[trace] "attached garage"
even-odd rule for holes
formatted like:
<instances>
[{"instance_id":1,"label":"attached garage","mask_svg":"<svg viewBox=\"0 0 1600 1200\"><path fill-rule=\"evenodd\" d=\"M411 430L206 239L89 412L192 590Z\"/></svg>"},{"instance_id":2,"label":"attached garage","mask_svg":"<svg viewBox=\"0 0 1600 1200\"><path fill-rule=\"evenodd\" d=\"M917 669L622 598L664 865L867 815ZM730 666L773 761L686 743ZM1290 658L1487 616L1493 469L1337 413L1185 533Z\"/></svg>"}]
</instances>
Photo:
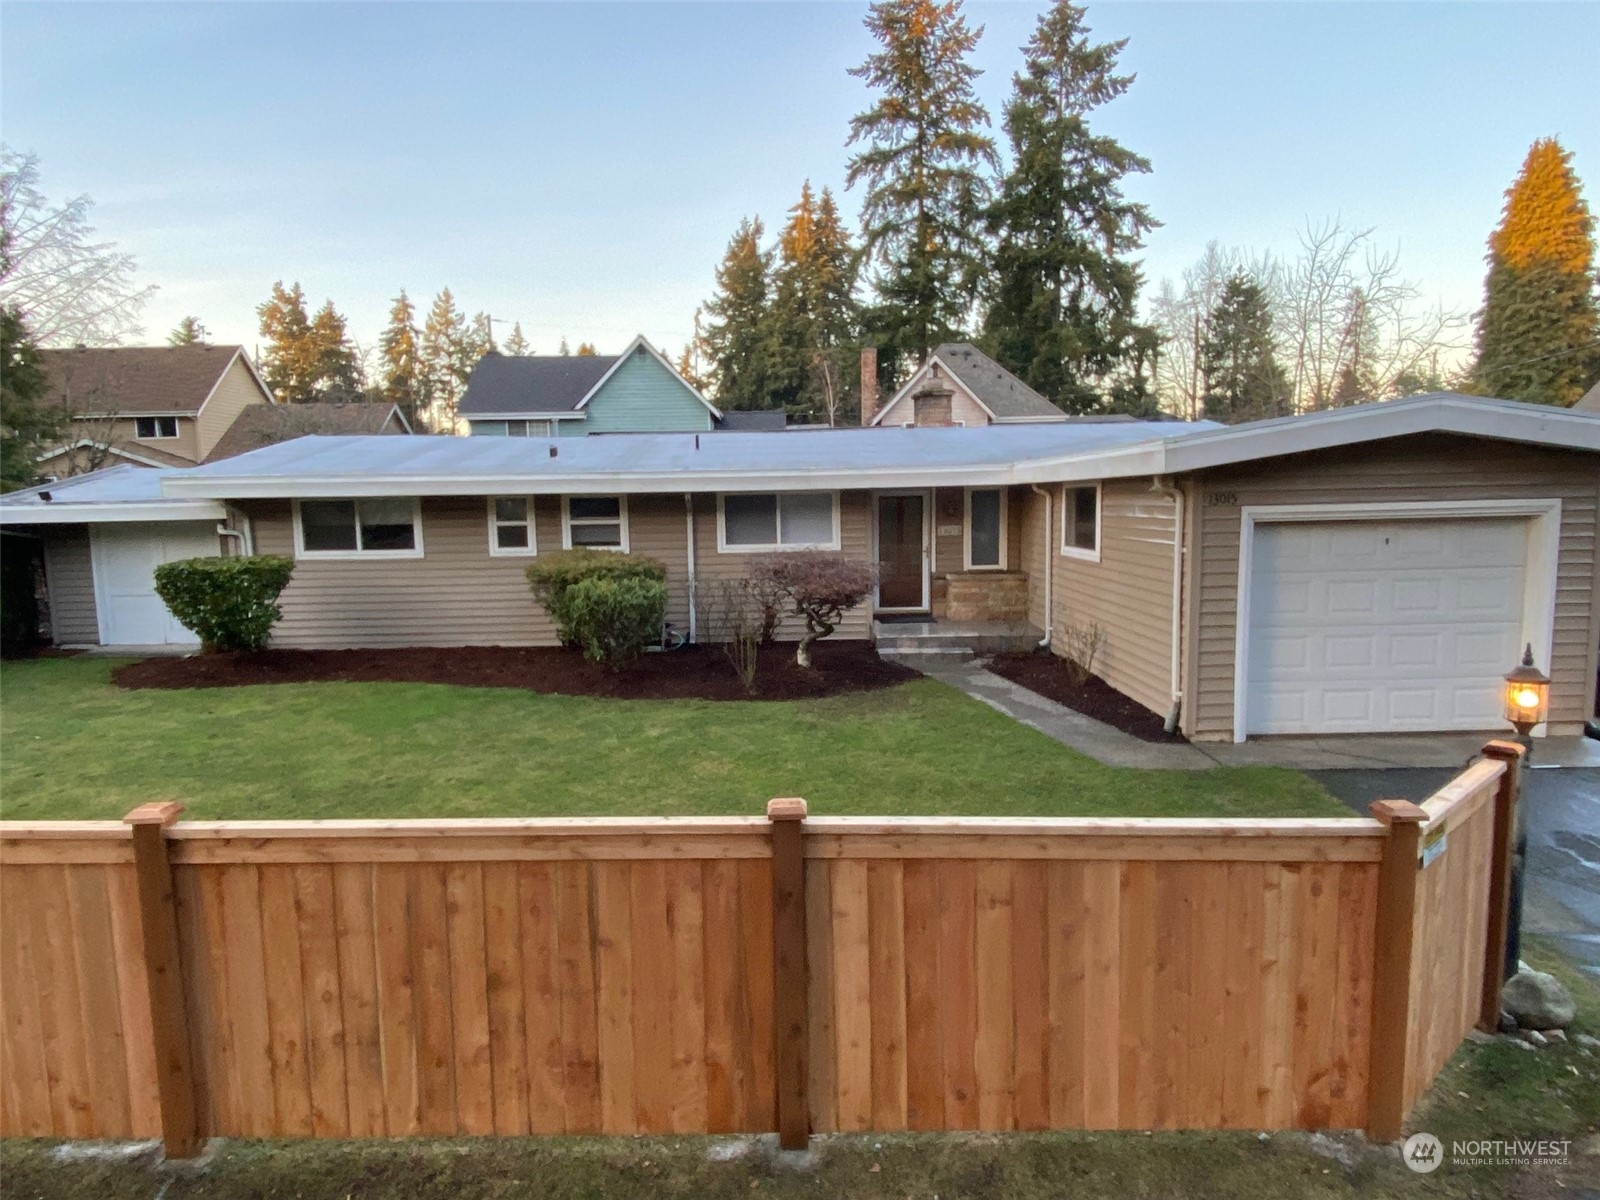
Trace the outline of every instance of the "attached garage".
<instances>
[{"instance_id":1,"label":"attached garage","mask_svg":"<svg viewBox=\"0 0 1600 1200\"><path fill-rule=\"evenodd\" d=\"M1409 506L1415 515L1396 518L1377 506L1360 519L1330 519L1320 506L1246 514L1245 602L1241 607L1238 693L1246 735L1498 730L1502 676L1526 643L1547 663L1553 561L1547 552L1545 528L1559 512L1517 513L1518 505L1491 504L1441 516L1424 515L1434 506Z\"/></svg>"},{"instance_id":2,"label":"attached garage","mask_svg":"<svg viewBox=\"0 0 1600 1200\"><path fill-rule=\"evenodd\" d=\"M161 564L182 559L218 555L220 551L215 521L103 523L90 528L90 543L100 644L126 646L199 645L195 635L178 623L154 589L154 570Z\"/></svg>"}]
</instances>

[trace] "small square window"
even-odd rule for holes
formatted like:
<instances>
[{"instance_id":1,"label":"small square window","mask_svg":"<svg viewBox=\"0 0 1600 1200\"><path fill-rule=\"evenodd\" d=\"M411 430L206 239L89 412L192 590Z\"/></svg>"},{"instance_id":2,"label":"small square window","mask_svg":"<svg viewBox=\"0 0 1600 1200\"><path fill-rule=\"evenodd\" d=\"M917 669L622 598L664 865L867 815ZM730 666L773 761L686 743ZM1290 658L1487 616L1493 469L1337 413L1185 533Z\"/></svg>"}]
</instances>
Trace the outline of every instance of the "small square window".
<instances>
[{"instance_id":1,"label":"small square window","mask_svg":"<svg viewBox=\"0 0 1600 1200\"><path fill-rule=\"evenodd\" d=\"M627 507L624 498L617 496L575 496L566 498L564 506L564 546L626 551L628 547Z\"/></svg>"},{"instance_id":2,"label":"small square window","mask_svg":"<svg viewBox=\"0 0 1600 1200\"><path fill-rule=\"evenodd\" d=\"M1068 487L1064 491L1063 511L1062 552L1067 555L1099 560L1100 490L1098 484Z\"/></svg>"},{"instance_id":3,"label":"small square window","mask_svg":"<svg viewBox=\"0 0 1600 1200\"><path fill-rule=\"evenodd\" d=\"M534 501L527 497L496 497L489 500L490 555L531 555L537 552L533 519Z\"/></svg>"},{"instance_id":4,"label":"small square window","mask_svg":"<svg viewBox=\"0 0 1600 1200\"><path fill-rule=\"evenodd\" d=\"M177 418L172 416L136 418L136 437L142 440L172 439L177 437Z\"/></svg>"}]
</instances>

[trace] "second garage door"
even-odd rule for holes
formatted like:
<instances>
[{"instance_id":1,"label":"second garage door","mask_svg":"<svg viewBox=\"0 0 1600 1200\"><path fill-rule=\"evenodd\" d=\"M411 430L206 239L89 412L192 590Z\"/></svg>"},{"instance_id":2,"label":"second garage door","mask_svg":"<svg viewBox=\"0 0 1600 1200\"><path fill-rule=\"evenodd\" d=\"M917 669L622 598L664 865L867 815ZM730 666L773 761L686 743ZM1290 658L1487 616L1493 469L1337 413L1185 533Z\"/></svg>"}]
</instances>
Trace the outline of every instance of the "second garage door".
<instances>
[{"instance_id":1,"label":"second garage door","mask_svg":"<svg viewBox=\"0 0 1600 1200\"><path fill-rule=\"evenodd\" d=\"M178 521L161 523L102 524L92 527L91 544L101 644L136 646L168 644L196 645L199 639L174 618L154 589L154 570L160 564L184 558L214 556L220 552L215 522Z\"/></svg>"},{"instance_id":2,"label":"second garage door","mask_svg":"<svg viewBox=\"0 0 1600 1200\"><path fill-rule=\"evenodd\" d=\"M1251 567L1245 709L1248 733L1338 733L1489 729L1500 726L1500 679L1521 651L1529 523L1518 518L1263 524L1256 529Z\"/></svg>"}]
</instances>

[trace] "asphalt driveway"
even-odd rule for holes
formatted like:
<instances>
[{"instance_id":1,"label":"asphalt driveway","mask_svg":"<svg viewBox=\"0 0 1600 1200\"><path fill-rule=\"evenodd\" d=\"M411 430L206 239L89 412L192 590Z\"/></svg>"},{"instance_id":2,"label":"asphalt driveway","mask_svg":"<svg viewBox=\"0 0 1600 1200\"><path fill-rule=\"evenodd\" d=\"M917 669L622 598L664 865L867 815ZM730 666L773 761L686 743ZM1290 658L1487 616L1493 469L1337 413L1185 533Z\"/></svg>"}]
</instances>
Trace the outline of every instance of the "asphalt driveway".
<instances>
[{"instance_id":1,"label":"asphalt driveway","mask_svg":"<svg viewBox=\"0 0 1600 1200\"><path fill-rule=\"evenodd\" d=\"M1526 771L1522 809L1528 837L1523 930L1545 936L1573 961L1589 972L1600 976L1600 768L1536 768ZM1384 798L1424 799L1456 773L1450 769L1408 768L1400 769L1338 769L1305 772L1363 816L1372 801Z\"/></svg>"}]
</instances>

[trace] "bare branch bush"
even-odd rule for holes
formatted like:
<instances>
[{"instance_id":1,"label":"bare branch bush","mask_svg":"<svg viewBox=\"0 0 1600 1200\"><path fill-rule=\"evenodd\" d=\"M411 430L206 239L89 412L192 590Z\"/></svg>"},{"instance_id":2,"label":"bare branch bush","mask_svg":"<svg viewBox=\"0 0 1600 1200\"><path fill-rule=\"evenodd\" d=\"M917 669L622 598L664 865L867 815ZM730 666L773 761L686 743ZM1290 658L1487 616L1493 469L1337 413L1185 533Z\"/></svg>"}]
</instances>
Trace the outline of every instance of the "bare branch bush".
<instances>
[{"instance_id":1,"label":"bare branch bush","mask_svg":"<svg viewBox=\"0 0 1600 1200\"><path fill-rule=\"evenodd\" d=\"M1078 624L1069 618L1064 620L1059 630L1062 657L1067 665L1069 677L1074 685L1081 686L1092 676L1094 663L1104 645L1105 635L1098 623Z\"/></svg>"},{"instance_id":2,"label":"bare branch bush","mask_svg":"<svg viewBox=\"0 0 1600 1200\"><path fill-rule=\"evenodd\" d=\"M733 668L746 692L753 691L761 648L764 642L763 631L765 623L762 609L747 579L718 579L711 584L706 605L707 624L712 636Z\"/></svg>"}]
</instances>

